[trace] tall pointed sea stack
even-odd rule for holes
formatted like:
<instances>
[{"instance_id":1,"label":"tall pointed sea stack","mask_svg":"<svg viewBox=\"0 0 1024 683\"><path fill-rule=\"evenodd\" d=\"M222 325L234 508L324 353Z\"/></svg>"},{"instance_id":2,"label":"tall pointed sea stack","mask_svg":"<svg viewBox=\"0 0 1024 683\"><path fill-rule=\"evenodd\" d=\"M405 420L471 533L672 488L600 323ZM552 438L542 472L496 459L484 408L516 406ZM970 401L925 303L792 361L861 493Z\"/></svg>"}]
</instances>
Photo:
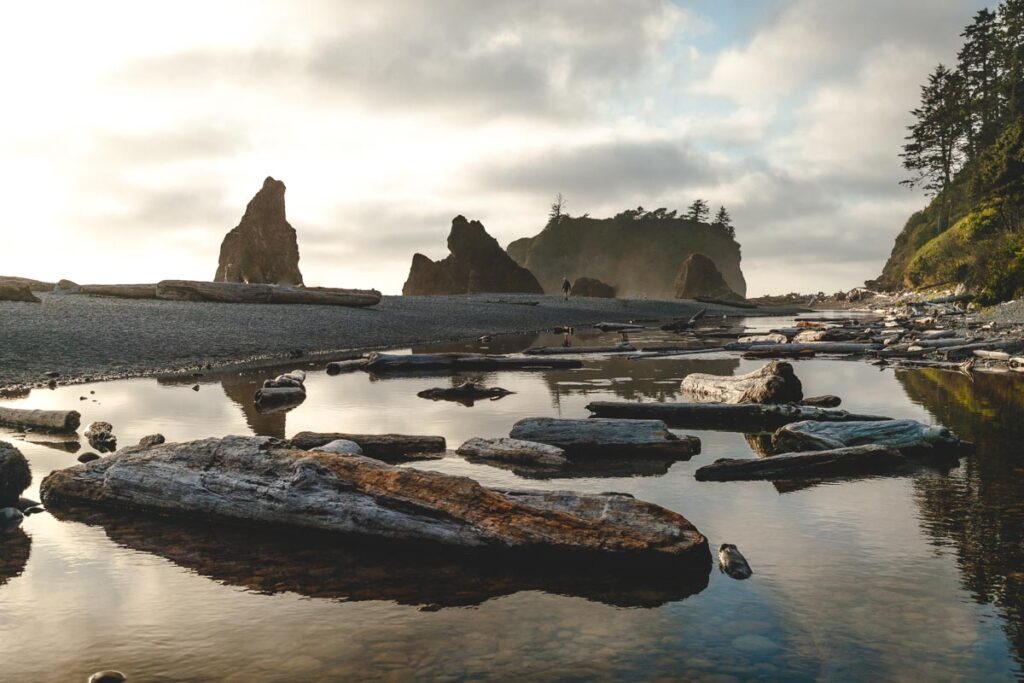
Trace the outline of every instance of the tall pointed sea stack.
<instances>
[{"instance_id":1,"label":"tall pointed sea stack","mask_svg":"<svg viewBox=\"0 0 1024 683\"><path fill-rule=\"evenodd\" d=\"M283 182L267 176L262 188L250 201L239 224L227 234L222 242L215 282L221 282L302 285L303 279L298 266L299 256L295 230L286 220L284 195L286 188Z\"/></svg>"}]
</instances>

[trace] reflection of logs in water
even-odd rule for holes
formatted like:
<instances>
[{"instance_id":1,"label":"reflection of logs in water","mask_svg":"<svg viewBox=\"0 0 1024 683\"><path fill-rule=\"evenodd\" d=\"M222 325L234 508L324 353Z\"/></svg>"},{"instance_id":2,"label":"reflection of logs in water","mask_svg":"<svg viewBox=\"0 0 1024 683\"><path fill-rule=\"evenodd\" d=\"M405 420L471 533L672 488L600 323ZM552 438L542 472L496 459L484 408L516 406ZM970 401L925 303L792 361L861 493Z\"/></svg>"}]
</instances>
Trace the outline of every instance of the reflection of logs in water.
<instances>
[{"instance_id":1,"label":"reflection of logs in water","mask_svg":"<svg viewBox=\"0 0 1024 683\"><path fill-rule=\"evenodd\" d=\"M4 586L7 582L21 574L24 570L29 559L31 547L31 538L20 528L6 533L0 532L0 587Z\"/></svg>"},{"instance_id":2,"label":"reflection of logs in water","mask_svg":"<svg viewBox=\"0 0 1024 683\"><path fill-rule=\"evenodd\" d=\"M291 592L310 597L352 601L383 600L426 607L473 606L500 596L530 589L583 598L619 606L654 607L699 593L708 584L710 567L694 576L680 576L677 570L663 571L634 563L568 556L553 571L545 572L540 568L553 566L528 553L494 555L451 548L394 542L370 542L311 534L271 534L231 527L170 520L136 514L125 516L95 509L69 508L53 512L57 517L103 527L110 539L119 545L163 557L184 568L227 585L240 586L265 594Z\"/></svg>"}]
</instances>

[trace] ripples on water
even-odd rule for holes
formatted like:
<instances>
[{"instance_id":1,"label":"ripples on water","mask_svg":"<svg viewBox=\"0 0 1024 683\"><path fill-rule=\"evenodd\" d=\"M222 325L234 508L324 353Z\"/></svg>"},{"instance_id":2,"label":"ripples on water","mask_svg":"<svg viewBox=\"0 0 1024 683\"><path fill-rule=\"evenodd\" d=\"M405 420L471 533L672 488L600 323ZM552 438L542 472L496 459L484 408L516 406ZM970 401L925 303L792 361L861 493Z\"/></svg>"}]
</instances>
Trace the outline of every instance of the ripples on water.
<instances>
[{"instance_id":1,"label":"ripples on water","mask_svg":"<svg viewBox=\"0 0 1024 683\"><path fill-rule=\"evenodd\" d=\"M688 430L703 440L703 452L690 460L575 472L569 478L534 480L451 456L413 466L473 477L488 485L626 492L683 513L713 544L736 543L750 561L755 576L740 583L714 571L705 586L685 586L646 575L595 576L578 567L493 566L464 561L448 551L344 544L326 549L322 540L272 537L245 530L87 511L61 519L48 514L31 515L18 533L0 537L0 669L4 680L76 681L102 668L121 668L134 681L184 681L552 679L793 680L1005 680L1020 675L1024 594L1024 383L1017 376L963 375L933 371L885 371L858 361L816 360L795 363L807 395L837 393L848 410L941 422L978 444L978 452L951 473L784 487L767 482L698 483L693 470L719 457L753 457L745 434ZM532 415L583 417L591 400L677 400L679 380L688 372L745 373L762 363L725 357L631 361L622 358L590 359L582 370L463 374L517 393L471 406L419 399L416 392L454 381L446 376L382 379L361 372L333 377L310 368L307 402L287 413L260 414L251 406L254 391L271 372L219 375L176 381L138 379L39 391L3 403L24 407L80 409L84 426L95 419L112 422L121 446L158 431L174 442L232 433L288 437L302 430L441 434L453 448L471 436L505 436L516 419ZM46 472L75 464L77 441L26 442L0 432L30 458L35 476L32 498ZM485 351L502 352L562 342L559 335L496 337ZM479 350L479 342L415 348L416 351ZM618 335L576 335L576 344L614 341ZM750 320L750 324L769 328L780 320Z\"/></svg>"}]
</instances>

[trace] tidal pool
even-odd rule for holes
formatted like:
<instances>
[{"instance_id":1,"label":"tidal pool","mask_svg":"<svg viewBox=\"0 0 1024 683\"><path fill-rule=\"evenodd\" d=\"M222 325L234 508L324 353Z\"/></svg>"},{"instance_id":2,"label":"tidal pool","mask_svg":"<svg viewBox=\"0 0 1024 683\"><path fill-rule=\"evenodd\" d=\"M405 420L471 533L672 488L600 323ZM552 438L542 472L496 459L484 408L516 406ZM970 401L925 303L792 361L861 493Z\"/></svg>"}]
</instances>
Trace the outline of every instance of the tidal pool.
<instances>
[{"instance_id":1,"label":"tidal pool","mask_svg":"<svg viewBox=\"0 0 1024 683\"><path fill-rule=\"evenodd\" d=\"M20 531L0 537L0 679L15 681L84 681L94 670L118 668L132 681L525 680L1007 680L1021 677L1024 648L1024 377L884 370L862 362L819 359L794 363L807 395L837 393L846 409L945 424L979 447L951 472L786 487L767 482L700 483L693 470L720 457L754 457L750 439L739 433L679 429L702 438L702 452L688 461L610 463L546 481L449 456L407 465L469 476L491 486L625 492L681 512L708 537L712 547L734 542L753 566L753 578L737 582L714 569L706 585L680 587L640 573L595 581L577 568L496 567L463 562L439 548L414 552L400 546L334 545L210 524L180 523L133 514L30 515ZM232 433L289 437L302 430L442 434L452 449L471 436L503 436L524 416L585 417L590 400L676 400L680 378L691 372L740 373L762 363L721 356L634 361L619 357L589 358L583 369L384 378L359 372L331 377L299 360L291 366L308 369L308 400L289 412L258 414L251 402L256 387L278 371L217 374L171 380L137 379L32 391L27 397L2 399L4 406L80 409L83 427L94 420L110 421L122 447L158 431L174 442ZM89 444L0 431L30 459L34 474L32 499L47 472L72 465ZM471 377L516 393L470 406L418 398L416 392ZM415 351L464 350L517 351L532 345L558 345L563 336L545 334L419 347ZM620 336L580 333L573 344L610 343ZM632 340L667 341L669 336L644 331ZM750 319L748 323L765 329L787 321Z\"/></svg>"}]
</instances>

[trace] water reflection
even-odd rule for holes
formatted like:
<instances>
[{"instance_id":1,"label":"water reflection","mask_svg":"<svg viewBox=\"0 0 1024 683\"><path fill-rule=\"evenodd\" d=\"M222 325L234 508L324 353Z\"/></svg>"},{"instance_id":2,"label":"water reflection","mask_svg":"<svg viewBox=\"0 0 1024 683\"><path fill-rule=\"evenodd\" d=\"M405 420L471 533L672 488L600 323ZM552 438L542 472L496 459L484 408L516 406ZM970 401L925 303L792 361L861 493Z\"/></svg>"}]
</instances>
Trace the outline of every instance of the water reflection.
<instances>
[{"instance_id":1,"label":"water reflection","mask_svg":"<svg viewBox=\"0 0 1024 683\"><path fill-rule=\"evenodd\" d=\"M0 587L22 574L29 560L31 549L31 538L20 528L7 532L0 531Z\"/></svg>"},{"instance_id":2,"label":"water reflection","mask_svg":"<svg viewBox=\"0 0 1024 683\"><path fill-rule=\"evenodd\" d=\"M394 542L374 543L364 540L303 533L271 534L228 526L166 519L138 514L127 515L80 507L68 507L52 512L56 518L101 527L113 542L125 548L154 554L222 584L243 587L262 594L295 593L308 597L350 601L387 601L433 609L478 605L494 598L530 590L576 597L621 607L656 607L698 593L708 585L710 570L690 575L634 562L516 554L495 555L432 545ZM558 571L551 571L553 561L557 562Z\"/></svg>"},{"instance_id":3,"label":"water reflection","mask_svg":"<svg viewBox=\"0 0 1024 683\"><path fill-rule=\"evenodd\" d=\"M1024 376L980 373L970 375L926 369L917 371L899 371L895 375L909 397L922 405L941 422L977 445L977 452L967 460L956 476L917 478L914 483L923 526L937 545L954 547L965 589L980 603L992 603L1003 614L1007 633L1013 644L1017 661L1024 662L1024 450Z\"/></svg>"}]
</instances>

